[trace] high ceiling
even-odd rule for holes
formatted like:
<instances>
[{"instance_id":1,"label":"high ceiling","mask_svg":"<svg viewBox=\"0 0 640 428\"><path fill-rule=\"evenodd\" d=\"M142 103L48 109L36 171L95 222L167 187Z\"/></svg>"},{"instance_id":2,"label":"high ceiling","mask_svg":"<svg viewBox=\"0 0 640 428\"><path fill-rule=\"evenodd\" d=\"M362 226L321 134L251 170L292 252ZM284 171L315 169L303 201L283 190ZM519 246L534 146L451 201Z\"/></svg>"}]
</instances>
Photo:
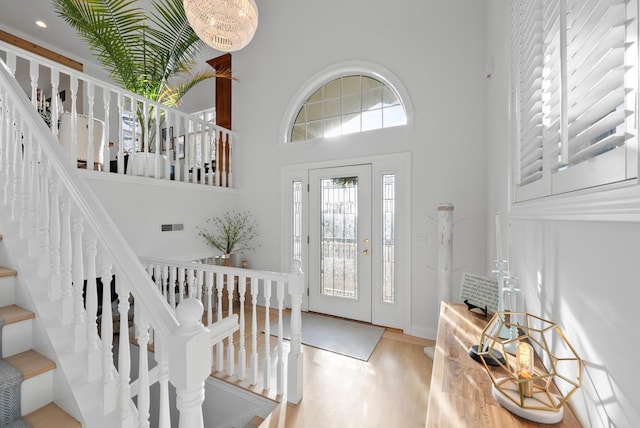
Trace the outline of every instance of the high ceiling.
<instances>
[{"instance_id":1,"label":"high ceiling","mask_svg":"<svg viewBox=\"0 0 640 428\"><path fill-rule=\"evenodd\" d=\"M51 0L0 0L0 29L33 42L84 63L91 62L96 63L86 45L66 23L56 15L53 9L53 4ZM202 57L206 59L212 58L222 54L212 48L207 47L203 50ZM43 20L48 26L45 30L35 25L35 20ZM139 0L140 7L148 7L150 0Z\"/></svg>"}]
</instances>

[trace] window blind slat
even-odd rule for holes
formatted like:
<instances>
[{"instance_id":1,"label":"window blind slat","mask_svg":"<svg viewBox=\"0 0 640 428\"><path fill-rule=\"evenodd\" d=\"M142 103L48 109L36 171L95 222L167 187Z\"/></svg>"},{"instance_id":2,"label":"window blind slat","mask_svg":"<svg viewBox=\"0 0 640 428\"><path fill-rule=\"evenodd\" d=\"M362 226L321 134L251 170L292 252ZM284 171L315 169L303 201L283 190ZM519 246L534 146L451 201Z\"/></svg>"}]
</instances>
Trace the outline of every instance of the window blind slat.
<instances>
[{"instance_id":1,"label":"window blind slat","mask_svg":"<svg viewBox=\"0 0 640 428\"><path fill-rule=\"evenodd\" d=\"M527 103L522 106L522 111L529 114L526 115L530 117L541 110L543 101L542 96L542 88L537 88L529 99Z\"/></svg>"},{"instance_id":2,"label":"window blind slat","mask_svg":"<svg viewBox=\"0 0 640 428\"><path fill-rule=\"evenodd\" d=\"M573 105L571 107L568 118L569 123L573 122L575 119L586 111L593 105L597 103L609 93L617 89L622 90L619 83L624 81L624 67L618 67L618 68L610 70L608 74L604 76L598 81L592 81L597 78L597 75L592 75L590 79L586 79L578 86L574 90L572 96Z\"/></svg>"},{"instance_id":3,"label":"window blind slat","mask_svg":"<svg viewBox=\"0 0 640 428\"><path fill-rule=\"evenodd\" d=\"M580 67L583 62L589 55L593 55L593 52L598 50L605 51L610 47L615 46L622 46L624 43L625 30L624 25L624 14L620 14L613 9L609 9L608 19L602 21L602 25L596 28L589 34L581 36L585 41L580 47L576 46L571 46L567 53L569 64L573 69Z\"/></svg>"},{"instance_id":4,"label":"window blind slat","mask_svg":"<svg viewBox=\"0 0 640 428\"><path fill-rule=\"evenodd\" d=\"M523 179L521 179L520 185L523 186L540 180L543 176L542 171L538 171L533 174Z\"/></svg>"},{"instance_id":5,"label":"window blind slat","mask_svg":"<svg viewBox=\"0 0 640 428\"><path fill-rule=\"evenodd\" d=\"M542 159L543 152L542 151L542 146L538 145L538 146L531 145L532 149L528 151L525 149L521 152L520 157L522 165L529 165L534 162L538 159Z\"/></svg>"},{"instance_id":6,"label":"window blind slat","mask_svg":"<svg viewBox=\"0 0 640 428\"><path fill-rule=\"evenodd\" d=\"M624 145L626 139L624 135L618 134L613 134L576 153L570 157L569 164L572 165L582 162L620 146Z\"/></svg>"},{"instance_id":7,"label":"window blind slat","mask_svg":"<svg viewBox=\"0 0 640 428\"><path fill-rule=\"evenodd\" d=\"M542 170L543 163L542 154L542 148L539 148L532 154L526 160L526 164L527 166L523 168L521 174L523 179L533 174L538 171Z\"/></svg>"},{"instance_id":8,"label":"window blind slat","mask_svg":"<svg viewBox=\"0 0 640 428\"><path fill-rule=\"evenodd\" d=\"M521 161L528 157L529 155L537 150L542 148L542 129L540 134L541 135L531 139L527 142L527 144L522 144L520 152L520 157Z\"/></svg>"},{"instance_id":9,"label":"window blind slat","mask_svg":"<svg viewBox=\"0 0 640 428\"><path fill-rule=\"evenodd\" d=\"M569 77L569 92L572 97L579 98L581 94L576 94L574 88L578 87L584 79L590 79L595 82L599 80L601 76L605 76L610 70L624 66L624 48L620 47L616 47L608 50L605 54L598 58L594 58L594 63L590 64L585 64L584 68L577 69Z\"/></svg>"},{"instance_id":10,"label":"window blind slat","mask_svg":"<svg viewBox=\"0 0 640 428\"><path fill-rule=\"evenodd\" d=\"M579 134L576 137L569 141L569 152L570 156L586 148L586 147L595 143L597 139L614 130L619 126L623 124L626 117L631 112L621 109L612 112L598 121L594 123Z\"/></svg>"},{"instance_id":11,"label":"window blind slat","mask_svg":"<svg viewBox=\"0 0 640 428\"><path fill-rule=\"evenodd\" d=\"M542 136L542 124L539 120L538 122L532 122L528 124L531 126L522 133L522 145L526 145L535 138ZM540 119L543 113L539 113L536 117Z\"/></svg>"},{"instance_id":12,"label":"window blind slat","mask_svg":"<svg viewBox=\"0 0 640 428\"><path fill-rule=\"evenodd\" d=\"M569 122L568 128L569 138L573 138L582 132L592 124L595 123L612 111L623 104L625 92L621 87L619 89L608 93L600 99L597 103L588 105L588 108L584 108L584 103L580 104L582 108L578 110L585 110L573 120Z\"/></svg>"}]
</instances>

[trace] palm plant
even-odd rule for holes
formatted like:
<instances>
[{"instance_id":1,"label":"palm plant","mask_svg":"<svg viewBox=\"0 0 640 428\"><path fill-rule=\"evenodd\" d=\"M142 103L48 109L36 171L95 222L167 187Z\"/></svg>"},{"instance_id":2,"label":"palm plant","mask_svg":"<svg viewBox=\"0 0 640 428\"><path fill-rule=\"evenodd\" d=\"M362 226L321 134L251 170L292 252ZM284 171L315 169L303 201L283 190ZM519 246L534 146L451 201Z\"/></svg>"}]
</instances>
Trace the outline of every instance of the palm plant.
<instances>
[{"instance_id":1,"label":"palm plant","mask_svg":"<svg viewBox=\"0 0 640 428\"><path fill-rule=\"evenodd\" d=\"M230 77L229 70L193 72L196 56L204 45L190 26L185 15L181 0L152 0L150 13L137 6L137 0L53 0L56 13L68 23L89 45L109 74L110 78L130 91L170 107L176 106L184 95L198 83L214 77ZM152 124L155 116L151 109L146 125L141 127L143 134L145 129L156 129ZM146 124L143 108L138 104L136 113L139 123Z\"/></svg>"}]
</instances>

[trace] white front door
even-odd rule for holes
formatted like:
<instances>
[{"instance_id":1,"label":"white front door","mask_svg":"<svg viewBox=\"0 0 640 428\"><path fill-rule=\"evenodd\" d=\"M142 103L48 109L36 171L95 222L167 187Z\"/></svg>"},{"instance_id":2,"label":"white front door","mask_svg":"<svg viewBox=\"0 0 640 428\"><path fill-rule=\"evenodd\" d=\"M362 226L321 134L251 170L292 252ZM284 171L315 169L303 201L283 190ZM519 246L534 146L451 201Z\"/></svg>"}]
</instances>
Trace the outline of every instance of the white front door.
<instances>
[{"instance_id":1,"label":"white front door","mask_svg":"<svg viewBox=\"0 0 640 428\"><path fill-rule=\"evenodd\" d=\"M372 238L371 216L372 208L371 164L309 170L309 310L322 313L368 322L372 322L372 265L371 260Z\"/></svg>"}]
</instances>

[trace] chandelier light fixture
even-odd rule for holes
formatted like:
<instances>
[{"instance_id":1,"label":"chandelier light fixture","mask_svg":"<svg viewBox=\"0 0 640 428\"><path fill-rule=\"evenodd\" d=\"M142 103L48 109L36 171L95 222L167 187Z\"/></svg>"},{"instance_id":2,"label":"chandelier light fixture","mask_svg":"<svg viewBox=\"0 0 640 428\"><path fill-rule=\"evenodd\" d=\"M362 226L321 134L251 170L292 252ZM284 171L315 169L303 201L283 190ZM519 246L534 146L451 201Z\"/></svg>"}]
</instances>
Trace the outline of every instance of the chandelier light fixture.
<instances>
[{"instance_id":1,"label":"chandelier light fixture","mask_svg":"<svg viewBox=\"0 0 640 428\"><path fill-rule=\"evenodd\" d=\"M208 45L220 51L229 52L235 51L243 48L250 42L254 35L258 24L258 10L254 0L182 0L186 16L196 34Z\"/></svg>"}]
</instances>

